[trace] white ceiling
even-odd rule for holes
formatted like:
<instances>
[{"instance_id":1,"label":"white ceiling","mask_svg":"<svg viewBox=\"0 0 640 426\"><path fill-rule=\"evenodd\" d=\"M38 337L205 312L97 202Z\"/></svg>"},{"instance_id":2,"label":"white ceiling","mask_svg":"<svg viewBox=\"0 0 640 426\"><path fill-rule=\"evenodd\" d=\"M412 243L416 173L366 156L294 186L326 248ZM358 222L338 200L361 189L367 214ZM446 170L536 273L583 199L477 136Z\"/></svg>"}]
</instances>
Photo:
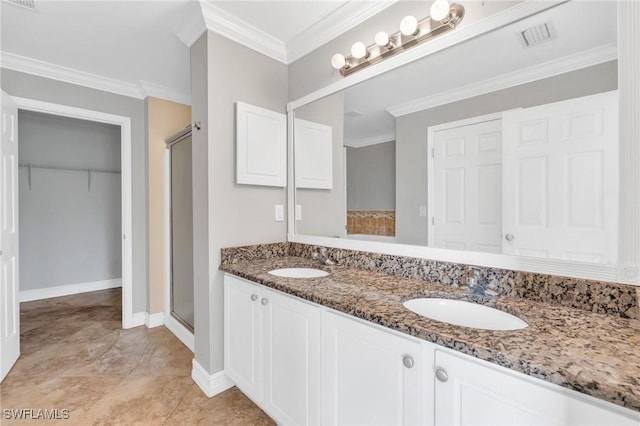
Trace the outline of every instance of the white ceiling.
<instances>
[{"instance_id":1,"label":"white ceiling","mask_svg":"<svg viewBox=\"0 0 640 426\"><path fill-rule=\"evenodd\" d=\"M89 0L79 1L35 0L36 11L16 6L3 0L1 4L1 46L3 67L142 98L151 95L186 103L190 103L189 60L189 46L206 27L286 63L291 62L392 4L395 0L376 1L344 0L309 1L303 0L265 1L169 0Z\"/></svg>"},{"instance_id":2,"label":"white ceiling","mask_svg":"<svg viewBox=\"0 0 640 426\"><path fill-rule=\"evenodd\" d=\"M364 114L357 117L345 116L345 145L360 146L376 142L395 139L395 119L389 111L399 116L411 111L412 104L421 104L423 109L450 102L455 94L473 93L474 88L491 86L491 82L503 79L506 74L511 81L522 81L532 75L531 70L557 69L567 71L573 66L593 65L616 57L617 33L616 2L604 1L581 1L567 3L473 39L367 81L345 91L345 113L355 110ZM517 34L524 29L545 22L552 22L557 37L547 43L524 49Z\"/></svg>"}]
</instances>

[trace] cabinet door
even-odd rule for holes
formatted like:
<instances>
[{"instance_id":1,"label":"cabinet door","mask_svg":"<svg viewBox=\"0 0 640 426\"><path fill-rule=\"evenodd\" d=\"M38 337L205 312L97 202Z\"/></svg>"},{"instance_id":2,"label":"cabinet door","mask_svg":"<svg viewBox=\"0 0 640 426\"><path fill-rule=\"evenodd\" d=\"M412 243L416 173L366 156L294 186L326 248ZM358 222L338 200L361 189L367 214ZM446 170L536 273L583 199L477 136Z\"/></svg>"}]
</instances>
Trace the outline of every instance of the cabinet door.
<instances>
[{"instance_id":1,"label":"cabinet door","mask_svg":"<svg viewBox=\"0 0 640 426\"><path fill-rule=\"evenodd\" d=\"M425 409L428 405L423 399L424 385L424 363L421 355L422 347L420 343L414 341L330 312L326 312L324 317L323 340L324 338L323 361L324 368L323 379L323 423L334 425L388 424L393 425L426 423Z\"/></svg>"},{"instance_id":2,"label":"cabinet door","mask_svg":"<svg viewBox=\"0 0 640 426\"><path fill-rule=\"evenodd\" d=\"M498 366L494 366L482 361L437 350L435 358L436 362L436 377L443 378L442 371L449 377L444 381L435 378L435 425L615 425L638 425L640 418L638 414L599 400L509 370Z\"/></svg>"},{"instance_id":3,"label":"cabinet door","mask_svg":"<svg viewBox=\"0 0 640 426\"><path fill-rule=\"evenodd\" d=\"M262 401L263 397L262 364L261 360L260 303L261 289L257 286L240 279L226 275L224 279L225 283L224 295L225 301L224 311L225 327L224 337L225 351L225 372L241 391L258 403Z\"/></svg>"},{"instance_id":4,"label":"cabinet door","mask_svg":"<svg viewBox=\"0 0 640 426\"><path fill-rule=\"evenodd\" d=\"M320 308L270 290L264 289L261 305L264 322L264 337L265 411L269 413L281 424L303 425L320 423L320 352L321 348L320 323L321 313Z\"/></svg>"}]
</instances>

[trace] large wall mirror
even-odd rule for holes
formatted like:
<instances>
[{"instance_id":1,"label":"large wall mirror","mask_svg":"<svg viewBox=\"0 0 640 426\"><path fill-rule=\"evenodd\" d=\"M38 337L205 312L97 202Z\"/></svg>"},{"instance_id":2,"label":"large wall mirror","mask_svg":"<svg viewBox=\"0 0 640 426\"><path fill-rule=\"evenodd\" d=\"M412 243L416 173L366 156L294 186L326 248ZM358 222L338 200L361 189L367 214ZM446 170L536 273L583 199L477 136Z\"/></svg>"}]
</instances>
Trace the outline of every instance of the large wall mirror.
<instances>
[{"instance_id":1,"label":"large wall mirror","mask_svg":"<svg viewBox=\"0 0 640 426\"><path fill-rule=\"evenodd\" d=\"M619 174L617 3L609 1L577 2L572 0L494 30L302 106L293 111L295 170L295 235L345 239L338 246L358 248L387 248L374 242L431 248L440 258L465 259L487 264L514 265L521 259L525 269L545 271L602 270L601 279L615 278L621 229L619 199L624 182ZM455 253L474 253L480 256L459 256Z\"/></svg>"}]
</instances>

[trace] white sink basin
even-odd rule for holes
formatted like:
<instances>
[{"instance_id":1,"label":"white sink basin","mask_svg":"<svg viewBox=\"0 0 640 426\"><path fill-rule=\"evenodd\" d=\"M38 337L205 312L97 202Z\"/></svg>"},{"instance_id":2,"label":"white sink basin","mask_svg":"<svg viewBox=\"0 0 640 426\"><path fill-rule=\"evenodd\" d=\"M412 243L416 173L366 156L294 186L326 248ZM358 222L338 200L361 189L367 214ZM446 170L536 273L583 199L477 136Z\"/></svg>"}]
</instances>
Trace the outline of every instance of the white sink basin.
<instances>
[{"instance_id":1,"label":"white sink basin","mask_svg":"<svg viewBox=\"0 0 640 426\"><path fill-rule=\"evenodd\" d=\"M486 306L465 301L436 298L418 298L405 301L403 304L406 308L418 314L434 320L440 321L455 325L488 330L513 330L525 328L528 324L519 318L506 312Z\"/></svg>"},{"instance_id":2,"label":"white sink basin","mask_svg":"<svg viewBox=\"0 0 640 426\"><path fill-rule=\"evenodd\" d=\"M319 269L311 268L283 268L269 271L268 273L272 275L283 277L294 278L314 278L323 277L329 275L329 273L325 271Z\"/></svg>"}]
</instances>

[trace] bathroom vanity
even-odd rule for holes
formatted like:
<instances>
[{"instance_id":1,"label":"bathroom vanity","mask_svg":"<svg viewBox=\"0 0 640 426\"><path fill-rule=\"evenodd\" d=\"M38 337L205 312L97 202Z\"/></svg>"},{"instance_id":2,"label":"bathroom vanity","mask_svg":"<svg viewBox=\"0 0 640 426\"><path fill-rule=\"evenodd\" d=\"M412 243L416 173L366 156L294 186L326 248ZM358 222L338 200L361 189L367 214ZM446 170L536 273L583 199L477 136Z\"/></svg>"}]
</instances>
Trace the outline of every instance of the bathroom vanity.
<instances>
[{"instance_id":1,"label":"bathroom vanity","mask_svg":"<svg viewBox=\"0 0 640 426\"><path fill-rule=\"evenodd\" d=\"M458 288L346 266L326 266L298 254L308 252L304 248L290 256L292 243L273 244L273 249L229 249L220 268L225 271L225 374L247 395L280 424L620 424L637 425L640 420L640 390L636 384L640 373L640 356L637 352L640 321L523 299L502 297L478 298ZM498 331L456 326L421 316L404 307L401 302L418 297L432 297L469 300L508 312L524 320L529 325L520 330ZM269 274L270 270L294 267L312 268L328 272L328 276L312 278L289 278Z\"/></svg>"}]
</instances>

